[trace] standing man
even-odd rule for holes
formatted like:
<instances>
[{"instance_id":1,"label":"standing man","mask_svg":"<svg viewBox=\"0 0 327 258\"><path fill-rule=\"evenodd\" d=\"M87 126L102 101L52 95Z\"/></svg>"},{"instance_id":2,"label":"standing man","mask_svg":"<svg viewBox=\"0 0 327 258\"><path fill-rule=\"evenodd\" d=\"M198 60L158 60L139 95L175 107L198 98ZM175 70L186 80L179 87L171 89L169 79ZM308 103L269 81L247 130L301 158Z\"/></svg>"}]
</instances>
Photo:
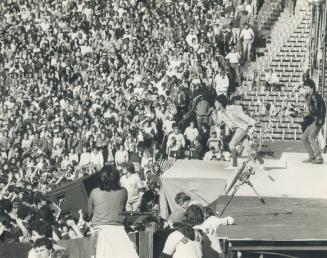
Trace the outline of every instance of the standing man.
<instances>
[{"instance_id":1,"label":"standing man","mask_svg":"<svg viewBox=\"0 0 327 258\"><path fill-rule=\"evenodd\" d=\"M243 60L246 61L250 61L252 45L254 40L254 33L252 29L250 27L248 23L245 23L240 35L240 39L242 40L243 52Z\"/></svg>"},{"instance_id":2,"label":"standing man","mask_svg":"<svg viewBox=\"0 0 327 258\"><path fill-rule=\"evenodd\" d=\"M199 101L196 106L195 109L197 124L197 128L201 128L203 124L207 124L208 122L208 114L210 106L208 102L206 101L202 95L200 96L199 97Z\"/></svg>"},{"instance_id":3,"label":"standing man","mask_svg":"<svg viewBox=\"0 0 327 258\"><path fill-rule=\"evenodd\" d=\"M295 10L297 2L297 0L289 0L289 9L290 13L289 15L290 17L295 15Z\"/></svg>"},{"instance_id":4,"label":"standing man","mask_svg":"<svg viewBox=\"0 0 327 258\"><path fill-rule=\"evenodd\" d=\"M231 50L231 52L226 55L225 59L229 61L229 65L230 65L232 72L233 70L233 74L235 77L235 81L237 82L238 86L241 86L241 77L240 66L240 62L241 56L238 51L237 52L235 47L232 47Z\"/></svg>"},{"instance_id":5,"label":"standing man","mask_svg":"<svg viewBox=\"0 0 327 258\"><path fill-rule=\"evenodd\" d=\"M214 80L214 86L216 90L216 94L218 95L222 94L226 96L228 96L227 95L229 88L229 79L225 72L221 68L215 77Z\"/></svg>"},{"instance_id":6,"label":"standing man","mask_svg":"<svg viewBox=\"0 0 327 258\"><path fill-rule=\"evenodd\" d=\"M235 105L227 105L227 97L224 95L220 95L216 98L215 105L215 110L213 114L213 118L215 122L218 126L224 124L225 124L225 128L230 130L233 135L229 143L229 148L231 152L232 158L232 165L226 169L237 169L237 147L242 144L247 137L248 132L249 128L254 126L256 122L255 120L244 113L241 106Z\"/></svg>"},{"instance_id":7,"label":"standing man","mask_svg":"<svg viewBox=\"0 0 327 258\"><path fill-rule=\"evenodd\" d=\"M303 118L302 129L303 132L302 137L302 142L307 150L309 154L309 159L302 161L305 163L319 164L323 164L324 161L322 157L320 148L319 144L317 140L317 136L320 130L325 123L326 111L326 107L323 99L321 95L317 92L314 84L305 82L304 83L303 89L307 111L307 115Z\"/></svg>"},{"instance_id":8,"label":"standing man","mask_svg":"<svg viewBox=\"0 0 327 258\"><path fill-rule=\"evenodd\" d=\"M172 133L168 135L166 152L168 155L168 157L177 159L182 157L183 155L183 150L185 147L185 139L183 135L183 134L180 133L178 126L175 122L172 126L173 127L173 131Z\"/></svg>"}]
</instances>

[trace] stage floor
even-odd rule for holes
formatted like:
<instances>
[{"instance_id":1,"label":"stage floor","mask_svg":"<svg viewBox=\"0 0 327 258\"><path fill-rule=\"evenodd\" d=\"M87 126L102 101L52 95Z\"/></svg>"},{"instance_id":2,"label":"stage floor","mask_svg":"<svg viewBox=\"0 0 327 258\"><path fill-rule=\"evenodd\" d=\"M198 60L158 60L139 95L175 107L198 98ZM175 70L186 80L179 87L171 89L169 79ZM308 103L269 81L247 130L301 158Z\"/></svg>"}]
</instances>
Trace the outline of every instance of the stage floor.
<instances>
[{"instance_id":1,"label":"stage floor","mask_svg":"<svg viewBox=\"0 0 327 258\"><path fill-rule=\"evenodd\" d=\"M307 164L301 162L309 156L305 153L283 152L279 160L273 159L265 159L265 169L256 172L256 174L251 177L250 180L254 186L262 196L279 197L315 198L327 198L327 155L324 154L325 163L321 165ZM255 196L253 191L248 185L243 185L238 192L236 196ZM228 185L234 177L238 170L232 170L228 178Z\"/></svg>"},{"instance_id":2,"label":"stage floor","mask_svg":"<svg viewBox=\"0 0 327 258\"><path fill-rule=\"evenodd\" d=\"M224 227L220 227L218 234L222 237L226 237L230 240L238 240L249 241L253 240L266 241L312 241L319 245L319 241L327 241L327 199L292 198L264 197L266 204L262 204L256 197L235 197L225 211L223 217L228 216L234 217L236 225L232 225ZM209 206L217 212L221 211L229 197L223 196Z\"/></svg>"}]
</instances>

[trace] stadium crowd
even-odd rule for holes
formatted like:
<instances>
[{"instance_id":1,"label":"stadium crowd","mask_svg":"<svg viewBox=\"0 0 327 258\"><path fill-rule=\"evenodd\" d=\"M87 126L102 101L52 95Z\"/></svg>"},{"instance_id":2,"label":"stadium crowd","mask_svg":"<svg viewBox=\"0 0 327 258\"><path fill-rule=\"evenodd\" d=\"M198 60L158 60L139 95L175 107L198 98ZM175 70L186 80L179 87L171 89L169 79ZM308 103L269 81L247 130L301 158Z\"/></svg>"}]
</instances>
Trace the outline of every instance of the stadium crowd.
<instances>
[{"instance_id":1,"label":"stadium crowd","mask_svg":"<svg viewBox=\"0 0 327 258\"><path fill-rule=\"evenodd\" d=\"M251 28L257 12L256 1L240 0L203 1L199 0L173 1L162 1L54 0L5 0L0 2L0 195L0 240L4 242L33 240L42 236L60 239L81 237L86 234L89 223L83 214L74 220L60 215L60 205L47 203L44 194L58 186L92 173L107 164L114 164L121 172L121 183L128 191L127 210L140 210L143 193L150 190L157 195L161 161L166 158L170 159L181 158L215 160L230 160L229 132L215 123L214 104L217 95L233 96L236 88L242 84L242 65L250 60L254 33Z\"/></svg>"}]
</instances>

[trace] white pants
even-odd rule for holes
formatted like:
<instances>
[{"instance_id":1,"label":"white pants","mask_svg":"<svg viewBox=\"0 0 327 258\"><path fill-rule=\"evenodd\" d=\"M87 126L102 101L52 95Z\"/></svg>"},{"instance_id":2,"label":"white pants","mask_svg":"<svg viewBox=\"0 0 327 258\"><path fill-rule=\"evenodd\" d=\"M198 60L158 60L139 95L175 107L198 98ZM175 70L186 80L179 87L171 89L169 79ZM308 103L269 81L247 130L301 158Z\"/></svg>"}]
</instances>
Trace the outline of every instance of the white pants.
<instances>
[{"instance_id":1,"label":"white pants","mask_svg":"<svg viewBox=\"0 0 327 258\"><path fill-rule=\"evenodd\" d=\"M132 242L125 231L124 226L108 225L104 225L102 226L98 226L96 230L98 230L98 235L96 247L96 258L139 258L139 257L134 247Z\"/></svg>"}]
</instances>

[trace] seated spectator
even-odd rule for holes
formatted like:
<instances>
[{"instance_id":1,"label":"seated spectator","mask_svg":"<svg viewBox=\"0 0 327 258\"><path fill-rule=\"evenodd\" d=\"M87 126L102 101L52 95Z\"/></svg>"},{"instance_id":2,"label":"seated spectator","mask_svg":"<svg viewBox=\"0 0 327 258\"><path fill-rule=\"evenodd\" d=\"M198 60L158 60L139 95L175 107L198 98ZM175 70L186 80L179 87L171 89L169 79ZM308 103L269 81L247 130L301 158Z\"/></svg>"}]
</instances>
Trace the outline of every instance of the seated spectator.
<instances>
[{"instance_id":1,"label":"seated spectator","mask_svg":"<svg viewBox=\"0 0 327 258\"><path fill-rule=\"evenodd\" d=\"M209 161L210 160L220 160L222 155L220 151L217 152L215 148L216 147L211 146L207 152L205 154L203 160Z\"/></svg>"},{"instance_id":2,"label":"seated spectator","mask_svg":"<svg viewBox=\"0 0 327 258\"><path fill-rule=\"evenodd\" d=\"M265 89L269 91L274 90L280 90L280 87L279 80L276 73L271 69L270 68L267 74L266 72L265 79Z\"/></svg>"},{"instance_id":3,"label":"seated spectator","mask_svg":"<svg viewBox=\"0 0 327 258\"><path fill-rule=\"evenodd\" d=\"M260 76L257 71L253 71L253 73L251 79L251 89L260 92L261 89Z\"/></svg>"},{"instance_id":4,"label":"seated spectator","mask_svg":"<svg viewBox=\"0 0 327 258\"><path fill-rule=\"evenodd\" d=\"M207 144L208 149L214 148L216 153L217 153L221 150L222 144L222 143L221 139L217 137L217 133L216 131L212 131L211 133L211 137L208 139Z\"/></svg>"}]
</instances>

